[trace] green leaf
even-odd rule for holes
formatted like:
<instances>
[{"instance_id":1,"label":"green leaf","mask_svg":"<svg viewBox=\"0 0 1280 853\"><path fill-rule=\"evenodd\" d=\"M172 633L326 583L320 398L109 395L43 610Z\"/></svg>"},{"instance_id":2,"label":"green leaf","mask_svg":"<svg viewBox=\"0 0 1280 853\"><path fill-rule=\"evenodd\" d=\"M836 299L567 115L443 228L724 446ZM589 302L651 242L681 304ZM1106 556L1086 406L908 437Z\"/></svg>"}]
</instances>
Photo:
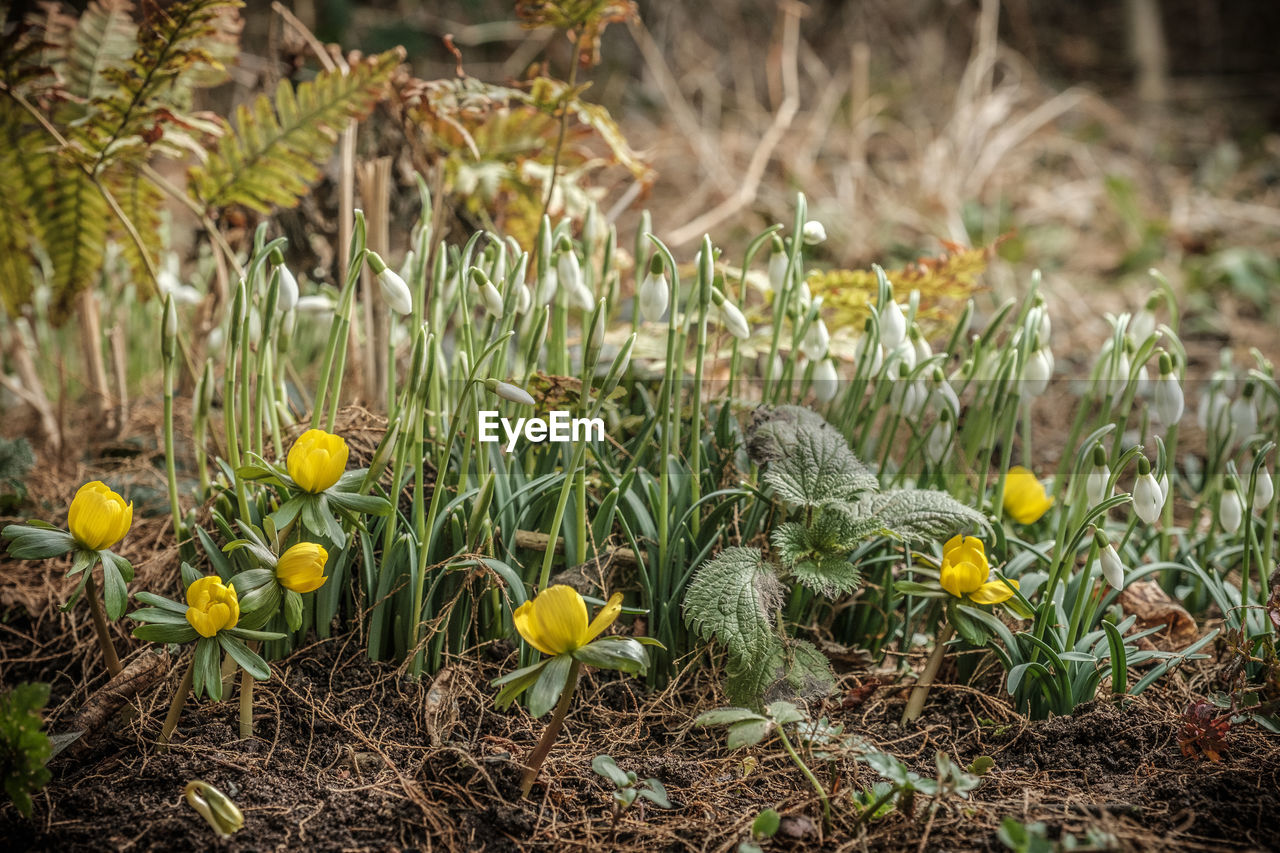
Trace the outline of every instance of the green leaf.
<instances>
[{"instance_id":1,"label":"green leaf","mask_svg":"<svg viewBox=\"0 0 1280 853\"><path fill-rule=\"evenodd\" d=\"M391 514L392 506L390 502L381 497L342 492L331 489L326 496L331 503L355 513L378 516L385 516Z\"/></svg>"},{"instance_id":2,"label":"green leaf","mask_svg":"<svg viewBox=\"0 0 1280 853\"><path fill-rule=\"evenodd\" d=\"M114 560L108 559L103 559L103 593L107 618L113 621L120 618L124 614L127 604L128 596L126 583Z\"/></svg>"},{"instance_id":3,"label":"green leaf","mask_svg":"<svg viewBox=\"0 0 1280 853\"><path fill-rule=\"evenodd\" d=\"M221 633L227 633L242 640L263 642L283 639L286 635L279 632L255 630L239 627L225 629Z\"/></svg>"},{"instance_id":4,"label":"green leaf","mask_svg":"<svg viewBox=\"0 0 1280 853\"><path fill-rule=\"evenodd\" d=\"M630 781L626 774L619 768L613 758L608 755L598 755L592 759L591 766L596 773L612 782L615 786L620 787L628 786Z\"/></svg>"},{"instance_id":5,"label":"green leaf","mask_svg":"<svg viewBox=\"0 0 1280 853\"><path fill-rule=\"evenodd\" d=\"M766 710L768 716L776 723L782 725L801 722L805 720L806 716L798 710L794 704L784 701L778 701L770 704Z\"/></svg>"},{"instance_id":6,"label":"green leaf","mask_svg":"<svg viewBox=\"0 0 1280 853\"><path fill-rule=\"evenodd\" d=\"M298 631L303 621L303 599L301 594L292 590L284 590L284 611L286 622L290 631Z\"/></svg>"},{"instance_id":7,"label":"green leaf","mask_svg":"<svg viewBox=\"0 0 1280 853\"><path fill-rule=\"evenodd\" d=\"M224 631L220 631L217 636L218 643L232 658L236 663L256 680L266 680L270 678L270 668L260 656L251 650L239 639Z\"/></svg>"},{"instance_id":8,"label":"green leaf","mask_svg":"<svg viewBox=\"0 0 1280 853\"><path fill-rule=\"evenodd\" d=\"M914 581L901 580L894 582L894 590L903 595L931 598L945 598L951 595L936 584L927 584Z\"/></svg>"},{"instance_id":9,"label":"green leaf","mask_svg":"<svg viewBox=\"0 0 1280 853\"><path fill-rule=\"evenodd\" d=\"M46 559L61 556L78 547L70 534L64 531L35 528L28 525L8 525L2 530L2 535L11 541L6 552L11 556L18 559Z\"/></svg>"},{"instance_id":10,"label":"green leaf","mask_svg":"<svg viewBox=\"0 0 1280 853\"><path fill-rule=\"evenodd\" d=\"M185 616L188 606L159 595L145 591L139 591L133 596L136 600L149 605Z\"/></svg>"},{"instance_id":11,"label":"green leaf","mask_svg":"<svg viewBox=\"0 0 1280 853\"><path fill-rule=\"evenodd\" d=\"M771 807L758 813L752 825L752 835L754 839L761 840L774 837L780 827L781 819L779 813Z\"/></svg>"},{"instance_id":12,"label":"green leaf","mask_svg":"<svg viewBox=\"0 0 1280 853\"><path fill-rule=\"evenodd\" d=\"M990 529L989 523L982 513L958 501L945 492L929 490L896 490L862 497L855 505L857 516L865 518L875 518L887 529L909 542L933 542L963 530Z\"/></svg>"},{"instance_id":13,"label":"green leaf","mask_svg":"<svg viewBox=\"0 0 1280 853\"><path fill-rule=\"evenodd\" d=\"M536 664L515 671L492 682L492 686L503 686L495 698L495 707L500 710L507 708L517 698L534 684L538 679L542 670L551 659L545 658Z\"/></svg>"},{"instance_id":14,"label":"green leaf","mask_svg":"<svg viewBox=\"0 0 1280 853\"><path fill-rule=\"evenodd\" d=\"M820 563L808 560L794 564L791 569L796 581L812 591L828 598L833 598L850 593L857 589L861 583L861 572L845 556L823 558Z\"/></svg>"},{"instance_id":15,"label":"green leaf","mask_svg":"<svg viewBox=\"0 0 1280 853\"><path fill-rule=\"evenodd\" d=\"M773 729L773 723L766 719L764 720L747 720L731 725L728 732L727 745L730 750L736 749L757 744Z\"/></svg>"},{"instance_id":16,"label":"green leaf","mask_svg":"<svg viewBox=\"0 0 1280 853\"><path fill-rule=\"evenodd\" d=\"M725 548L717 557L701 566L690 582L685 596L684 613L686 623L705 639L715 639L724 644L732 656L739 659L757 659L766 654L776 641L772 631L773 612L781 605L784 592L782 585L770 567L764 563L761 552L748 548Z\"/></svg>"},{"instance_id":17,"label":"green leaf","mask_svg":"<svg viewBox=\"0 0 1280 853\"><path fill-rule=\"evenodd\" d=\"M183 623L171 622L158 622L141 625L133 630L132 635L136 638L147 641L163 644L183 644L191 642L197 639L200 635L184 619Z\"/></svg>"},{"instance_id":18,"label":"green leaf","mask_svg":"<svg viewBox=\"0 0 1280 853\"><path fill-rule=\"evenodd\" d=\"M631 674L643 674L647 671L648 663L647 655L642 645L630 637L604 637L572 652L574 658L584 664L601 668L617 670Z\"/></svg>"},{"instance_id":19,"label":"green leaf","mask_svg":"<svg viewBox=\"0 0 1280 853\"><path fill-rule=\"evenodd\" d=\"M220 644L215 638L202 638L197 639L193 663L193 690L196 696L204 694L214 701L221 701L223 688L219 664L220 656L219 652Z\"/></svg>"},{"instance_id":20,"label":"green leaf","mask_svg":"<svg viewBox=\"0 0 1280 853\"><path fill-rule=\"evenodd\" d=\"M767 447L767 467L761 480L773 488L780 500L792 506L819 507L830 503L850 501L865 492L874 492L879 486L878 477L855 457L842 434L815 413L796 407L783 407L773 411L771 420L754 423L748 437L748 446Z\"/></svg>"},{"instance_id":21,"label":"green leaf","mask_svg":"<svg viewBox=\"0 0 1280 853\"><path fill-rule=\"evenodd\" d=\"M711 710L703 713L695 719L695 724L702 726L716 726L733 724L747 719L764 720L765 718L755 711L747 708L732 707Z\"/></svg>"},{"instance_id":22,"label":"green leaf","mask_svg":"<svg viewBox=\"0 0 1280 853\"><path fill-rule=\"evenodd\" d=\"M673 808L667 795L665 788L659 780L655 778L650 778L644 781L647 788L638 789L639 796L650 801L659 808L668 809Z\"/></svg>"},{"instance_id":23,"label":"green leaf","mask_svg":"<svg viewBox=\"0 0 1280 853\"><path fill-rule=\"evenodd\" d=\"M781 700L804 703L818 700L830 694L835 688L835 677L827 658L809 642L790 638L780 642L774 637L774 644L769 653L754 661L730 660L725 687L728 698L737 705L759 709L770 703Z\"/></svg>"},{"instance_id":24,"label":"green leaf","mask_svg":"<svg viewBox=\"0 0 1280 853\"><path fill-rule=\"evenodd\" d=\"M538 678L529 691L527 703L530 714L535 718L539 718L552 709L567 686L567 681L573 661L571 655L560 655L551 659L543 669Z\"/></svg>"}]
</instances>

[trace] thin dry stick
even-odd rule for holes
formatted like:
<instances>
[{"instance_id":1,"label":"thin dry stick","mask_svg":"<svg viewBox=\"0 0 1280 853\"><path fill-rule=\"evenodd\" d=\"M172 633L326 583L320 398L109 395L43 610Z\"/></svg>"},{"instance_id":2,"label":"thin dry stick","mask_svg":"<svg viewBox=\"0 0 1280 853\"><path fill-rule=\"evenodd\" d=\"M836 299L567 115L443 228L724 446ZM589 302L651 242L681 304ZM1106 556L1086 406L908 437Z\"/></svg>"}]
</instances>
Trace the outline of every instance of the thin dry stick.
<instances>
[{"instance_id":1,"label":"thin dry stick","mask_svg":"<svg viewBox=\"0 0 1280 853\"><path fill-rule=\"evenodd\" d=\"M799 95L797 61L801 6L786 2L782 7L784 18L782 42L782 73L784 96L772 123L762 137L743 175L736 192L711 210L674 231L667 242L673 248L684 245L706 233L754 201L768 163L799 109Z\"/></svg>"},{"instance_id":2,"label":"thin dry stick","mask_svg":"<svg viewBox=\"0 0 1280 853\"><path fill-rule=\"evenodd\" d=\"M114 378L117 392L117 412L118 434L122 436L127 427L128 398L127 377L128 344L126 329L121 325L117 325L112 328L110 336L110 343Z\"/></svg>"},{"instance_id":3,"label":"thin dry stick","mask_svg":"<svg viewBox=\"0 0 1280 853\"><path fill-rule=\"evenodd\" d=\"M92 411L95 421L103 423L108 431L115 428L115 413L110 403L111 394L108 384L105 362L102 355L102 337L99 305L95 291L90 289L83 292L76 298L80 308L77 312L80 329L80 343L85 362L88 388L90 394Z\"/></svg>"}]
</instances>

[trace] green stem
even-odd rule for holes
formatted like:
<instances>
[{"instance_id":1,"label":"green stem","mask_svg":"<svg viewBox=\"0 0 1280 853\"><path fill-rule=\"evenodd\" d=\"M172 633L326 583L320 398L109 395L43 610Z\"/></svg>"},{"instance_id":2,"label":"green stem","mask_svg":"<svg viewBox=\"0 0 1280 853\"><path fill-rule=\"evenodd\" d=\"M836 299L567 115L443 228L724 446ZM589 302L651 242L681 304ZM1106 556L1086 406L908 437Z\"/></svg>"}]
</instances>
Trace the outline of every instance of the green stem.
<instances>
[{"instance_id":1,"label":"green stem","mask_svg":"<svg viewBox=\"0 0 1280 853\"><path fill-rule=\"evenodd\" d=\"M831 823L831 809L828 796L824 788L810 769L798 754L792 745L785 732L785 726L779 725L778 730L779 736L784 748L794 763L808 780L819 796L822 806L824 827L830 828Z\"/></svg>"},{"instance_id":2,"label":"green stem","mask_svg":"<svg viewBox=\"0 0 1280 853\"><path fill-rule=\"evenodd\" d=\"M161 745L167 744L177 725L186 700L192 688L195 663L194 653L179 686L172 698L160 736L159 741Z\"/></svg>"},{"instance_id":3,"label":"green stem","mask_svg":"<svg viewBox=\"0 0 1280 853\"><path fill-rule=\"evenodd\" d=\"M85 595L87 599L96 633L99 646L108 672L113 677L121 673L121 666L117 653L108 633L108 627L96 587L96 582L92 574L92 566L85 570L89 575L86 582Z\"/></svg>"},{"instance_id":4,"label":"green stem","mask_svg":"<svg viewBox=\"0 0 1280 853\"><path fill-rule=\"evenodd\" d=\"M527 798L540 769L561 731L576 689L581 664L574 659L566 681L566 685L554 710L553 715L539 742L526 761L526 770L522 780L521 796Z\"/></svg>"},{"instance_id":5,"label":"green stem","mask_svg":"<svg viewBox=\"0 0 1280 853\"><path fill-rule=\"evenodd\" d=\"M949 622L943 625L935 639L935 646L917 683L913 689L901 720L904 725L917 719L922 713L930 688L934 681L946 652L946 644L955 629Z\"/></svg>"}]
</instances>

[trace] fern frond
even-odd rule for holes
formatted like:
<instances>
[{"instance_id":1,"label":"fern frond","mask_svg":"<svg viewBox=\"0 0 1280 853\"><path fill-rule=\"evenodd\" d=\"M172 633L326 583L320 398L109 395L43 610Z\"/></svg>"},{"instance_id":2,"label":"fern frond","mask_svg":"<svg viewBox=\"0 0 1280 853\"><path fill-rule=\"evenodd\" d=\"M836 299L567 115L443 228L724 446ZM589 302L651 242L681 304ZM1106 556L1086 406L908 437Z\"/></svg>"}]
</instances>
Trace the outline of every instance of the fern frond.
<instances>
[{"instance_id":1,"label":"fern frond","mask_svg":"<svg viewBox=\"0 0 1280 853\"><path fill-rule=\"evenodd\" d=\"M33 195L36 187L46 186L51 182L40 173L50 168L50 156L37 148L44 134L21 123L24 115L12 101L0 98L0 197L5 201L0 206L0 299L9 315L16 315L30 300L33 290L34 275L39 263L34 250L41 241L41 223L36 216Z\"/></svg>"},{"instance_id":2,"label":"fern frond","mask_svg":"<svg viewBox=\"0 0 1280 853\"><path fill-rule=\"evenodd\" d=\"M152 264L148 265L136 243L126 231L118 218L112 217L108 235L118 243L136 281L144 281L150 278L150 270L163 247L160 233L161 219L160 214L165 202L164 195L158 187L144 176L142 172L127 163L114 168L105 175L103 181L136 231ZM139 288L138 292L145 295L151 292L151 288Z\"/></svg>"},{"instance_id":3,"label":"fern frond","mask_svg":"<svg viewBox=\"0 0 1280 853\"><path fill-rule=\"evenodd\" d=\"M218 126L178 113L181 97L186 97L177 84L178 78L200 67L222 68L222 64L214 55L222 48L212 48L225 30L224 15L243 6L241 0L187 0L163 9L158 9L139 30L135 54L120 68L102 68L101 77L114 88L109 96L94 98L85 120L78 125L72 138L74 152L97 175L116 162L156 151L182 156L191 147L182 139L175 141L165 139L172 131L181 134L194 127L208 132Z\"/></svg>"},{"instance_id":4,"label":"fern frond","mask_svg":"<svg viewBox=\"0 0 1280 853\"><path fill-rule=\"evenodd\" d=\"M44 208L49 217L43 225L45 247L53 269L51 285L53 300L50 307L51 321L58 325L71 313L75 298L84 290L94 285L102 269L108 226L112 220L112 212L100 191L80 169L57 157L53 172L53 184L47 189L48 205Z\"/></svg>"},{"instance_id":5,"label":"fern frond","mask_svg":"<svg viewBox=\"0 0 1280 853\"><path fill-rule=\"evenodd\" d=\"M235 203L266 214L274 207L293 207L319 175L319 165L330 156L339 132L347 120L366 116L381 96L392 73L403 58L402 49L394 49L352 66L349 73L321 72L314 80L300 84L296 89L287 81L280 81L273 101L262 94L251 109L242 105L237 111L235 132L226 133L206 163L190 170L191 193L208 208L221 208Z\"/></svg>"},{"instance_id":6,"label":"fern frond","mask_svg":"<svg viewBox=\"0 0 1280 853\"><path fill-rule=\"evenodd\" d=\"M106 69L123 67L136 52L138 29L132 18L133 4L128 0L99 0L90 3L70 34L67 52L65 73L67 89L71 95L86 100L108 96L115 91L116 85L107 79Z\"/></svg>"}]
</instances>

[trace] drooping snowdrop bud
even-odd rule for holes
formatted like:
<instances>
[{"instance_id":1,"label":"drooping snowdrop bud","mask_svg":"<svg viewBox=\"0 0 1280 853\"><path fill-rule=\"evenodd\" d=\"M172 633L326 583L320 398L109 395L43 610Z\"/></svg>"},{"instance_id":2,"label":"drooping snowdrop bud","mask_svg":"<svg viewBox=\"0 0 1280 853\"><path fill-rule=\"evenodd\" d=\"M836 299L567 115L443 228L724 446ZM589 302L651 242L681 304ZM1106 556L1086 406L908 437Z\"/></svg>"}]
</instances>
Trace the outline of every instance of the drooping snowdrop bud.
<instances>
[{"instance_id":1,"label":"drooping snowdrop bud","mask_svg":"<svg viewBox=\"0 0 1280 853\"><path fill-rule=\"evenodd\" d=\"M527 282L520 282L518 286L515 310L517 314L523 315L529 312L533 302L532 292Z\"/></svg>"},{"instance_id":2,"label":"drooping snowdrop bud","mask_svg":"<svg viewBox=\"0 0 1280 853\"><path fill-rule=\"evenodd\" d=\"M804 224L802 232L802 238L805 245L813 246L823 242L828 238L825 229L822 223L816 220L810 220Z\"/></svg>"},{"instance_id":3,"label":"drooping snowdrop bud","mask_svg":"<svg viewBox=\"0 0 1280 853\"><path fill-rule=\"evenodd\" d=\"M1173 369L1172 357L1166 352L1161 352L1159 356L1160 376L1153 389L1154 409L1157 418L1164 427L1172 426L1180 422L1184 411L1185 402L1181 385Z\"/></svg>"},{"instance_id":4,"label":"drooping snowdrop bud","mask_svg":"<svg viewBox=\"0 0 1280 853\"><path fill-rule=\"evenodd\" d=\"M906 319L901 307L890 297L889 303L879 309L879 322L881 343L888 352L895 349L905 341L907 332Z\"/></svg>"},{"instance_id":5,"label":"drooping snowdrop bud","mask_svg":"<svg viewBox=\"0 0 1280 853\"><path fill-rule=\"evenodd\" d=\"M284 263L283 258L279 250L273 250L271 254L272 263L279 276L279 283L277 299L277 308L282 314L291 310L296 306L299 296L299 288L295 277Z\"/></svg>"},{"instance_id":6,"label":"drooping snowdrop bud","mask_svg":"<svg viewBox=\"0 0 1280 853\"><path fill-rule=\"evenodd\" d=\"M1031 310L1034 312L1034 326L1037 332L1036 339L1037 348L1042 347L1047 348L1050 344L1051 331L1052 325L1048 310L1043 302L1038 302L1036 306Z\"/></svg>"},{"instance_id":7,"label":"drooping snowdrop bud","mask_svg":"<svg viewBox=\"0 0 1280 853\"><path fill-rule=\"evenodd\" d=\"M535 406L535 400L527 391L513 384L490 378L485 380L485 385L488 390L503 400L529 406Z\"/></svg>"},{"instance_id":8,"label":"drooping snowdrop bud","mask_svg":"<svg viewBox=\"0 0 1280 853\"><path fill-rule=\"evenodd\" d=\"M953 416L950 409L943 407L939 414L939 418L929 433L925 448L926 454L934 466L941 466L949 454L954 430L953 425Z\"/></svg>"},{"instance_id":9,"label":"drooping snowdrop bud","mask_svg":"<svg viewBox=\"0 0 1280 853\"><path fill-rule=\"evenodd\" d=\"M855 363L860 371L865 360L867 364L866 375L872 377L877 376L883 364L883 350L879 343L872 343L872 318L867 318L864 328L864 333L857 344L855 352Z\"/></svg>"},{"instance_id":10,"label":"drooping snowdrop bud","mask_svg":"<svg viewBox=\"0 0 1280 853\"><path fill-rule=\"evenodd\" d=\"M1218 520L1223 530L1229 533L1234 533L1240 528L1243 518L1243 505L1236 480L1233 476L1228 476L1220 500L1218 514Z\"/></svg>"},{"instance_id":11,"label":"drooping snowdrop bud","mask_svg":"<svg viewBox=\"0 0 1280 853\"><path fill-rule=\"evenodd\" d=\"M750 336L750 327L741 311L725 298L724 294L717 288L713 287L711 291L713 304L718 308L720 321L732 335L740 340L747 340Z\"/></svg>"},{"instance_id":12,"label":"drooping snowdrop bud","mask_svg":"<svg viewBox=\"0 0 1280 853\"><path fill-rule=\"evenodd\" d=\"M1152 472L1149 461L1144 457L1140 456L1138 460L1138 476L1134 486L1132 498L1135 511L1141 520L1148 525L1155 524L1159 518L1164 504L1164 496L1162 488Z\"/></svg>"},{"instance_id":13,"label":"drooping snowdrop bud","mask_svg":"<svg viewBox=\"0 0 1280 853\"><path fill-rule=\"evenodd\" d=\"M1168 467L1159 475L1158 481L1163 499L1162 508L1164 503L1168 502L1171 492L1171 486L1169 478Z\"/></svg>"},{"instance_id":14,"label":"drooping snowdrop bud","mask_svg":"<svg viewBox=\"0 0 1280 853\"><path fill-rule=\"evenodd\" d=\"M919 364L929 359L932 355L932 350L930 345L921 330L918 324L913 323L909 332L909 340L912 346L915 364Z\"/></svg>"},{"instance_id":15,"label":"drooping snowdrop bud","mask_svg":"<svg viewBox=\"0 0 1280 853\"><path fill-rule=\"evenodd\" d=\"M383 260L377 253L370 251L366 255L369 264L378 279L383 296L389 306L396 312L402 315L407 315L413 312L413 300L411 291L403 279L388 267Z\"/></svg>"},{"instance_id":16,"label":"drooping snowdrop bud","mask_svg":"<svg viewBox=\"0 0 1280 853\"><path fill-rule=\"evenodd\" d=\"M1254 400L1256 388L1254 382L1247 382L1244 387L1240 397L1231 404L1230 411L1231 421L1235 428L1235 441L1241 443L1256 432L1258 425L1257 408Z\"/></svg>"},{"instance_id":17,"label":"drooping snowdrop bud","mask_svg":"<svg viewBox=\"0 0 1280 853\"><path fill-rule=\"evenodd\" d=\"M1093 451L1093 466L1086 478L1086 493L1090 506L1096 506L1108 497L1108 486L1111 473L1107 465L1107 455L1104 449L1100 444L1095 444Z\"/></svg>"},{"instance_id":18,"label":"drooping snowdrop bud","mask_svg":"<svg viewBox=\"0 0 1280 853\"><path fill-rule=\"evenodd\" d=\"M495 318L501 318L504 310L503 299L496 287L484 272L479 267L471 269L471 281L477 295L487 311Z\"/></svg>"},{"instance_id":19,"label":"drooping snowdrop bud","mask_svg":"<svg viewBox=\"0 0 1280 853\"><path fill-rule=\"evenodd\" d=\"M640 312L644 319L653 322L659 321L665 313L669 304L670 290L665 274L665 265L661 256L655 254L650 263L649 271L640 284L637 295Z\"/></svg>"},{"instance_id":20,"label":"drooping snowdrop bud","mask_svg":"<svg viewBox=\"0 0 1280 853\"><path fill-rule=\"evenodd\" d=\"M1252 503L1254 511L1260 514L1266 510L1270 505L1274 496L1274 486L1272 478L1265 464L1258 469L1253 488Z\"/></svg>"},{"instance_id":21,"label":"drooping snowdrop bud","mask_svg":"<svg viewBox=\"0 0 1280 853\"><path fill-rule=\"evenodd\" d=\"M829 348L830 336L827 328L822 318L818 315L810 324L800 347L801 351L809 358L816 361L825 357Z\"/></svg>"},{"instance_id":22,"label":"drooping snowdrop bud","mask_svg":"<svg viewBox=\"0 0 1280 853\"><path fill-rule=\"evenodd\" d=\"M538 280L535 291L535 302L539 305L546 305L550 303L554 297L558 289L558 274L555 267L548 267L544 275Z\"/></svg>"},{"instance_id":23,"label":"drooping snowdrop bud","mask_svg":"<svg viewBox=\"0 0 1280 853\"><path fill-rule=\"evenodd\" d=\"M898 401L899 411L904 417L913 418L919 415L928 397L928 391L920 380L909 378L911 368L904 362L899 362L898 378L895 384L894 392Z\"/></svg>"},{"instance_id":24,"label":"drooping snowdrop bud","mask_svg":"<svg viewBox=\"0 0 1280 853\"><path fill-rule=\"evenodd\" d=\"M1101 531L1095 531L1095 540L1099 549L1099 563L1102 574L1108 584L1118 590L1123 588L1125 580L1125 568L1114 546Z\"/></svg>"},{"instance_id":25,"label":"drooping snowdrop bud","mask_svg":"<svg viewBox=\"0 0 1280 853\"><path fill-rule=\"evenodd\" d=\"M166 361L170 360L175 356L178 330L178 321L175 300L172 294L166 294L163 307L162 354Z\"/></svg>"},{"instance_id":26,"label":"drooping snowdrop bud","mask_svg":"<svg viewBox=\"0 0 1280 853\"><path fill-rule=\"evenodd\" d=\"M1023 392L1027 395L1033 397L1040 396L1046 390L1053 371L1053 364L1051 352L1044 346L1032 352L1022 370Z\"/></svg>"},{"instance_id":27,"label":"drooping snowdrop bud","mask_svg":"<svg viewBox=\"0 0 1280 853\"><path fill-rule=\"evenodd\" d=\"M781 292L786 282L786 277L789 259L782 241L775 236L772 240L772 246L767 267L767 275L770 288L776 294Z\"/></svg>"},{"instance_id":28,"label":"drooping snowdrop bud","mask_svg":"<svg viewBox=\"0 0 1280 853\"><path fill-rule=\"evenodd\" d=\"M941 368L935 367L932 376L934 386L930 399L933 406L941 412L949 412L952 420L958 418L960 407L958 398L953 388L946 378Z\"/></svg>"},{"instance_id":29,"label":"drooping snowdrop bud","mask_svg":"<svg viewBox=\"0 0 1280 853\"><path fill-rule=\"evenodd\" d=\"M839 379L834 361L829 358L822 358L816 361L811 381L815 396L821 403L829 403L834 399L838 391Z\"/></svg>"},{"instance_id":30,"label":"drooping snowdrop bud","mask_svg":"<svg viewBox=\"0 0 1280 853\"><path fill-rule=\"evenodd\" d=\"M579 261L569 242L566 238L562 238L558 248L557 268L559 284L571 293L582 285L582 275Z\"/></svg>"},{"instance_id":31,"label":"drooping snowdrop bud","mask_svg":"<svg viewBox=\"0 0 1280 853\"><path fill-rule=\"evenodd\" d=\"M1149 297L1143 309L1136 313L1130 321L1128 329L1137 346L1141 346L1156 332L1156 320L1154 312L1159 305L1162 298L1158 292Z\"/></svg>"},{"instance_id":32,"label":"drooping snowdrop bud","mask_svg":"<svg viewBox=\"0 0 1280 853\"><path fill-rule=\"evenodd\" d=\"M321 294L300 297L296 307L296 313L304 315L322 317L333 313L335 306L333 301L329 296Z\"/></svg>"}]
</instances>

